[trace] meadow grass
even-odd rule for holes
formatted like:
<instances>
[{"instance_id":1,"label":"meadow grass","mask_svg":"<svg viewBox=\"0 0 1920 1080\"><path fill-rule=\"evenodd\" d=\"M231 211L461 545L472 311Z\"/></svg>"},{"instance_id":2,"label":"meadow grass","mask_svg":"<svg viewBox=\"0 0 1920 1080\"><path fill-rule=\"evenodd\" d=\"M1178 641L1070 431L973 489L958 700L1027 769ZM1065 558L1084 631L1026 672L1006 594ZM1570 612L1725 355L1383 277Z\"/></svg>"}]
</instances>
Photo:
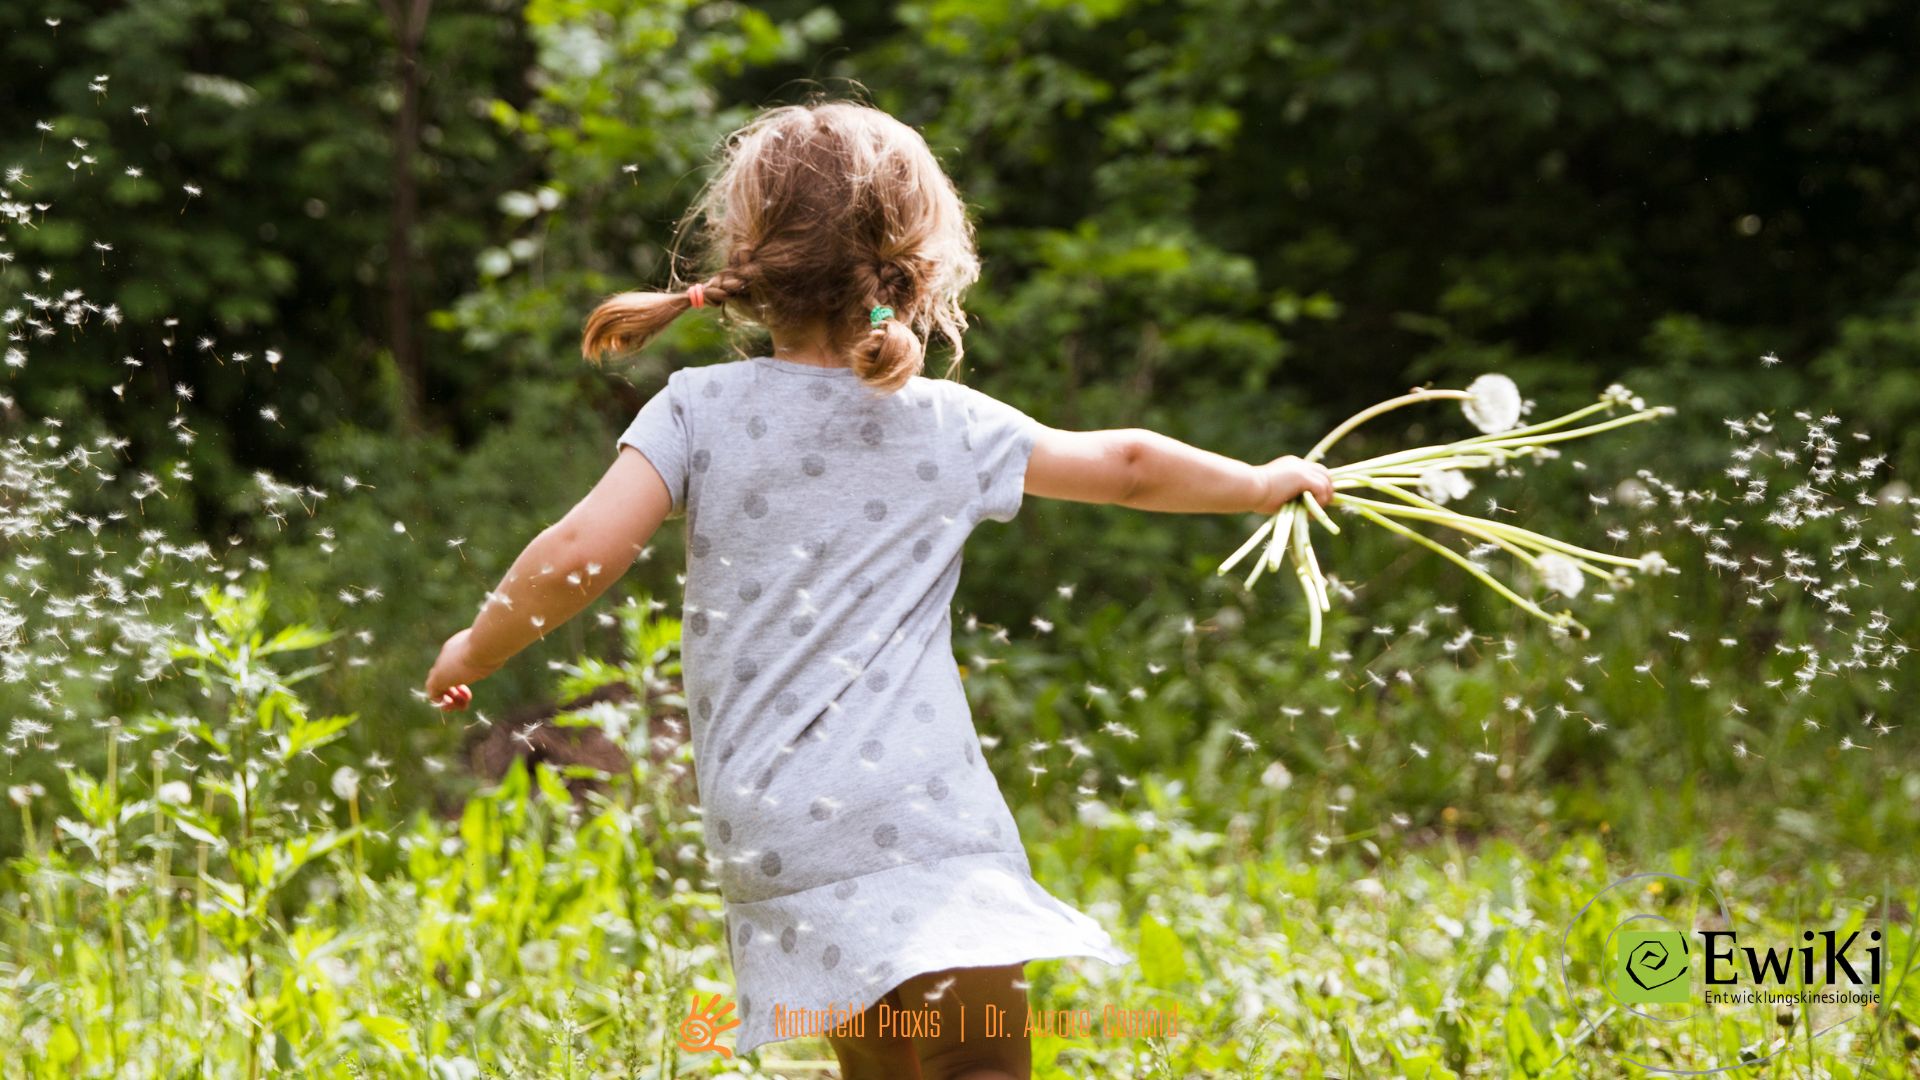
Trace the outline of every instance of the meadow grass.
<instances>
[{"instance_id":1,"label":"meadow grass","mask_svg":"<svg viewBox=\"0 0 1920 1080\"><path fill-rule=\"evenodd\" d=\"M475 794L455 816L361 822L361 779L326 760L350 720L310 714L293 689L304 655L326 637L303 627L274 627L265 593L235 588L203 596L209 616L178 653L214 713L155 716L108 729L115 748L104 776L71 771L71 810L42 797L25 800L26 851L6 869L0 955L0 1039L8 1045L7 1076L832 1076L825 1045L807 1039L769 1047L749 1062L680 1052L673 1034L691 993L729 993L719 898L710 885L672 694L571 717L612 731L638 762L600 795L576 804L559 772L516 767L498 787ZM1016 805L1038 879L1112 928L1137 964L1037 963L1030 970L1036 1009L1137 1010L1179 1010L1177 1036L1037 1038L1037 1077L1622 1075L1621 1054L1647 1050L1674 1067L1696 1067L1803 1037L1746 1076L1900 1076L1920 1064L1913 895L1905 861L1775 835L1778 819L1753 811L1759 791L1672 793L1590 784L1481 795L1418 820L1328 836L1320 780L1203 752L1134 774L1125 799L1058 794L1024 798L1014 748L1002 742L992 757ZM1652 870L1711 880L1750 939L1786 940L1799 925L1885 927L1885 1003L1809 1040L1807 1018L1792 1009L1649 1034L1611 1020L1590 1026L1572 1006L1591 999L1595 942L1575 933L1575 961L1563 977L1560 943L1576 913L1614 880ZM620 608L630 660L573 664L559 678L568 695L609 680L672 687L677 623L639 602ZM1606 900L1612 916L1664 901L1650 892ZM168 785L191 774L191 799Z\"/></svg>"}]
</instances>

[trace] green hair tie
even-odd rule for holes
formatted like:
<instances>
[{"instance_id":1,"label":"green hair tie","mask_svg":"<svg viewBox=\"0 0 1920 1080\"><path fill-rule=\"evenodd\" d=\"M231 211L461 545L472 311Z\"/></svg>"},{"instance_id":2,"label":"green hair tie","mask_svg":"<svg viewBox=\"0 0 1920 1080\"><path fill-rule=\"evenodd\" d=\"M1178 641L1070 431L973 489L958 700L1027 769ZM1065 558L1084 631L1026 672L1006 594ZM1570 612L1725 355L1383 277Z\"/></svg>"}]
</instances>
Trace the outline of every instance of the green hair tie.
<instances>
[{"instance_id":1,"label":"green hair tie","mask_svg":"<svg viewBox=\"0 0 1920 1080\"><path fill-rule=\"evenodd\" d=\"M885 306L876 306L869 312L870 328L879 328L882 323L891 318L895 314L892 308Z\"/></svg>"}]
</instances>

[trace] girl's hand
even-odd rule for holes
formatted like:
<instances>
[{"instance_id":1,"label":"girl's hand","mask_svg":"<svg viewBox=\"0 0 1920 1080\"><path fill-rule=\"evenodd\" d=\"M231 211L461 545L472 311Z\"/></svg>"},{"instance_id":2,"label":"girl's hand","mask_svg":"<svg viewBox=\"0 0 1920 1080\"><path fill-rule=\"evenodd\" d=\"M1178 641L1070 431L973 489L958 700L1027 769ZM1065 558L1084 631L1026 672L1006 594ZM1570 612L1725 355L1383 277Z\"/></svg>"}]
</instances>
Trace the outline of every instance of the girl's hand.
<instances>
[{"instance_id":1,"label":"girl's hand","mask_svg":"<svg viewBox=\"0 0 1920 1080\"><path fill-rule=\"evenodd\" d=\"M470 646L470 630L461 630L446 641L426 681L425 690L429 702L441 708L463 708L471 699L471 691L466 688L468 684L480 681L497 670L498 666L481 663L472 654Z\"/></svg>"},{"instance_id":2,"label":"girl's hand","mask_svg":"<svg viewBox=\"0 0 1920 1080\"><path fill-rule=\"evenodd\" d=\"M1263 483L1263 497L1254 509L1260 514L1271 514L1309 492L1323 507L1332 500L1334 493L1332 476L1326 466L1291 455L1283 456L1257 468Z\"/></svg>"}]
</instances>

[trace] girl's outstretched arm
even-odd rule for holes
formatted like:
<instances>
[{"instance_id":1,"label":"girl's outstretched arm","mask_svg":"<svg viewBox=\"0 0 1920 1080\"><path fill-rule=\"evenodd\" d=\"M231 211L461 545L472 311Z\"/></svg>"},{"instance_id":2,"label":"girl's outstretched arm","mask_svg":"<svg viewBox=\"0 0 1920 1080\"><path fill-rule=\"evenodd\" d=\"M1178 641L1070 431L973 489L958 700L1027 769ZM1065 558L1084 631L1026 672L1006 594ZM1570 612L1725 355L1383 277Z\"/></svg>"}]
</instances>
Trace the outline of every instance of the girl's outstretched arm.
<instances>
[{"instance_id":1,"label":"girl's outstretched arm","mask_svg":"<svg viewBox=\"0 0 1920 1080\"><path fill-rule=\"evenodd\" d=\"M1333 496L1332 479L1326 467L1288 455L1258 466L1204 450L1144 428L1075 432L1044 428L1035 440L1027 468L1024 491L1035 496L1083 502L1115 504L1148 511L1196 513L1274 512L1308 491L1324 506Z\"/></svg>"},{"instance_id":2,"label":"girl's outstretched arm","mask_svg":"<svg viewBox=\"0 0 1920 1080\"><path fill-rule=\"evenodd\" d=\"M483 679L528 645L579 613L624 573L672 509L667 485L644 455L627 446L590 493L556 523L543 531L522 552L497 588L488 597L472 626L447 640L424 686L430 702L439 702L451 688Z\"/></svg>"}]
</instances>

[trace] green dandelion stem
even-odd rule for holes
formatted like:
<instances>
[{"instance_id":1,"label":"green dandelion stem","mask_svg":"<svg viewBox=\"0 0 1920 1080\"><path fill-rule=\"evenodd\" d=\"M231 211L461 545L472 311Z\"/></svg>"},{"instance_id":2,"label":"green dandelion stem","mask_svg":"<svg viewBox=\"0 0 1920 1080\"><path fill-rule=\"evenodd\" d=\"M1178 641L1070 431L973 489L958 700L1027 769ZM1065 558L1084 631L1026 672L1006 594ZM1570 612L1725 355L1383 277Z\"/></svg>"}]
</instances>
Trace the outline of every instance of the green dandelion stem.
<instances>
[{"instance_id":1,"label":"green dandelion stem","mask_svg":"<svg viewBox=\"0 0 1920 1080\"><path fill-rule=\"evenodd\" d=\"M1514 556L1531 568L1537 564L1537 556L1512 541L1475 526L1452 520L1450 514L1450 521L1435 522L1495 544ZM1425 508L1440 514L1450 513L1438 504L1390 484L1376 483L1367 486L1407 501L1414 509ZM1384 513L1393 514L1410 508L1396 507L1391 504L1349 496L1342 501L1367 503Z\"/></svg>"},{"instance_id":2,"label":"green dandelion stem","mask_svg":"<svg viewBox=\"0 0 1920 1080\"><path fill-rule=\"evenodd\" d=\"M1305 516L1294 515L1293 548L1296 576L1306 599L1309 615L1309 648L1317 648L1321 642L1323 627L1323 600L1318 584L1314 579L1308 538L1310 523Z\"/></svg>"},{"instance_id":3,"label":"green dandelion stem","mask_svg":"<svg viewBox=\"0 0 1920 1080\"><path fill-rule=\"evenodd\" d=\"M1291 542L1293 523L1298 511L1297 506L1291 503L1276 514L1274 529L1270 536L1263 557L1263 562L1267 569L1278 569L1282 562L1287 545Z\"/></svg>"},{"instance_id":4,"label":"green dandelion stem","mask_svg":"<svg viewBox=\"0 0 1920 1080\"><path fill-rule=\"evenodd\" d=\"M1534 435L1556 430L1612 407L1608 401L1602 400L1553 419L1535 424L1502 432L1492 432L1460 440L1459 443L1472 445Z\"/></svg>"},{"instance_id":5,"label":"green dandelion stem","mask_svg":"<svg viewBox=\"0 0 1920 1080\"><path fill-rule=\"evenodd\" d=\"M1604 582L1615 583L1618 572L1604 570L1591 564L1581 553L1602 557L1601 553L1591 552L1537 533L1477 517L1449 512L1436 503L1390 485L1372 485L1377 489L1407 500L1416 508L1429 508L1446 517L1407 514L1407 508L1362 499L1382 512L1429 521L1494 544L1532 568L1537 568L1539 555L1550 552L1563 557L1583 572ZM1537 542L1532 551L1522 546L1517 535L1523 535ZM1618 560L1631 565L1639 565L1633 560ZM1555 544L1569 550L1555 550Z\"/></svg>"},{"instance_id":6,"label":"green dandelion stem","mask_svg":"<svg viewBox=\"0 0 1920 1080\"><path fill-rule=\"evenodd\" d=\"M1506 431L1482 434L1448 443L1425 446L1378 456L1341 467L1338 472L1372 472L1380 466L1390 464L1421 463L1430 467L1450 467L1429 459L1459 455L1464 451L1491 450L1497 454L1496 460L1503 461L1512 455L1505 447L1509 444L1530 445L1529 439L1551 432L1611 407L1603 401L1538 424Z\"/></svg>"},{"instance_id":7,"label":"green dandelion stem","mask_svg":"<svg viewBox=\"0 0 1920 1080\"><path fill-rule=\"evenodd\" d=\"M1319 523L1333 535L1339 535L1341 531L1318 501L1310 492L1300 497L1300 501L1305 507L1315 522Z\"/></svg>"},{"instance_id":8,"label":"green dandelion stem","mask_svg":"<svg viewBox=\"0 0 1920 1080\"><path fill-rule=\"evenodd\" d=\"M1278 518L1277 514L1263 522L1248 539L1217 568L1216 573L1222 575L1227 573L1253 550L1275 525Z\"/></svg>"},{"instance_id":9,"label":"green dandelion stem","mask_svg":"<svg viewBox=\"0 0 1920 1080\"><path fill-rule=\"evenodd\" d=\"M1485 570L1454 550L1365 506L1354 505L1354 511L1383 528L1409 539L1439 554L1458 565L1495 592L1524 611L1550 624L1580 626L1567 614L1553 615L1513 591Z\"/></svg>"},{"instance_id":10,"label":"green dandelion stem","mask_svg":"<svg viewBox=\"0 0 1920 1080\"><path fill-rule=\"evenodd\" d=\"M1380 403L1363 410L1337 426L1324 437L1304 456L1307 461L1319 461L1332 446L1351 431L1368 421L1386 413L1409 405L1431 400L1472 400L1472 395L1465 391L1422 389Z\"/></svg>"},{"instance_id":11,"label":"green dandelion stem","mask_svg":"<svg viewBox=\"0 0 1920 1080\"><path fill-rule=\"evenodd\" d=\"M1502 433L1499 440L1473 444L1475 449L1497 447L1538 446L1582 438L1627 426L1660 418L1669 414L1671 410L1666 407L1653 407L1599 423L1564 431L1558 431L1516 439L1511 433Z\"/></svg>"},{"instance_id":12,"label":"green dandelion stem","mask_svg":"<svg viewBox=\"0 0 1920 1080\"><path fill-rule=\"evenodd\" d=\"M1480 469L1504 463L1517 455L1507 454L1500 455L1479 454L1468 456L1455 455L1389 466L1369 466L1361 465L1341 466L1330 470L1337 481L1357 477L1381 479L1398 479L1417 482L1430 472L1437 470L1465 470Z\"/></svg>"},{"instance_id":13,"label":"green dandelion stem","mask_svg":"<svg viewBox=\"0 0 1920 1080\"><path fill-rule=\"evenodd\" d=\"M1321 610L1326 613L1331 610L1330 592L1327 578L1318 561L1317 549L1313 546L1310 535L1303 545L1315 583Z\"/></svg>"},{"instance_id":14,"label":"green dandelion stem","mask_svg":"<svg viewBox=\"0 0 1920 1080\"><path fill-rule=\"evenodd\" d=\"M1652 407L1606 421L1567 431L1556 430L1566 424L1606 408L1604 402L1539 425L1464 439L1450 443L1425 446L1378 456L1338 467L1333 470L1337 475L1369 474L1390 467L1401 468L1419 463L1428 469L1446 467L1479 467L1502 462L1548 444L1583 438L1617 428L1663 417L1672 411L1667 407ZM1450 459L1484 455L1495 459L1482 463L1454 462Z\"/></svg>"},{"instance_id":15,"label":"green dandelion stem","mask_svg":"<svg viewBox=\"0 0 1920 1080\"><path fill-rule=\"evenodd\" d=\"M1577 561L1592 561L1629 569L1639 569L1642 564L1639 559L1598 552L1520 527L1447 510L1423 499L1424 507L1418 504L1407 506L1373 500L1341 492L1335 495L1340 504L1370 507L1380 512L1446 526L1497 534L1515 543L1541 551L1551 551ZM1392 485L1367 484L1372 489L1415 498L1412 493L1387 491Z\"/></svg>"},{"instance_id":16,"label":"green dandelion stem","mask_svg":"<svg viewBox=\"0 0 1920 1080\"><path fill-rule=\"evenodd\" d=\"M1456 444L1439 444L1419 447L1384 455L1336 467L1332 471L1337 475L1368 475L1388 471L1418 473L1447 468L1480 468L1503 463L1517 457L1530 455L1530 450L1483 446L1476 447L1470 452L1464 452Z\"/></svg>"}]
</instances>

